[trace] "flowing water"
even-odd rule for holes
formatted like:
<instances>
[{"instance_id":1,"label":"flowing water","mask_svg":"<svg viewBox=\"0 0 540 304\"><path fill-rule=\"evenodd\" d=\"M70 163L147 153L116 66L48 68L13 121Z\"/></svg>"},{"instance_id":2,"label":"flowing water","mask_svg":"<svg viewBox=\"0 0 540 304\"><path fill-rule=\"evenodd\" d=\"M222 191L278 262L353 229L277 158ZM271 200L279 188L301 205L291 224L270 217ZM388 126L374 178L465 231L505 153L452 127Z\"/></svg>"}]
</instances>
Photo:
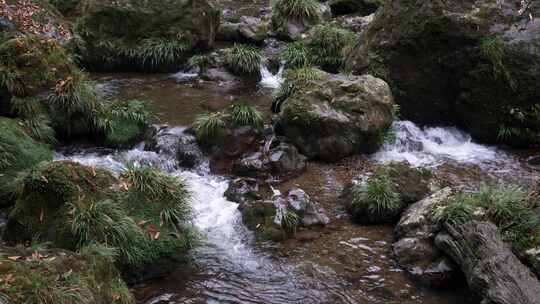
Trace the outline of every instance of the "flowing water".
<instances>
[{"instance_id":1,"label":"flowing water","mask_svg":"<svg viewBox=\"0 0 540 304\"><path fill-rule=\"evenodd\" d=\"M392 227L365 227L354 225L334 214L336 196L344 182L353 174L355 166L361 171L371 163L392 160L405 160L416 166L442 167L450 162L463 166L479 166L481 170L507 176L507 170L523 170L520 161L509 153L493 148L473 143L468 135L454 128L420 128L410 122L401 121L394 124L396 140L386 145L369 159L352 158L345 164L326 164L310 163L307 173L289 183L303 188L313 197L322 203L336 223L332 228L322 231L319 240L312 243L293 243L297 254L281 255L281 246L257 242L252 233L243 226L237 204L226 200L224 193L228 186L228 178L211 174L206 163L191 172L177 167L172 146L175 141L158 141L160 153L144 151L144 145L125 151L81 151L77 153L57 153L56 159L67 159L110 170L117 174L122 171L126 161L136 161L160 166L170 174L185 179L193 193L194 225L201 233L203 243L191 252L191 263L179 266L167 277L134 287L141 303L192 303L277 303L281 304L318 303L467 303L467 295L460 291L427 291L411 282L389 257ZM173 136L184 136L185 126L192 122L195 115L210 109L223 107L231 100L245 98L268 114L270 89L279 85L280 73L273 75L263 69L263 81L256 89L179 81L166 75L96 75L104 90L113 97L146 99L160 115L161 121L178 127L167 129ZM177 74L176 78L189 76Z\"/></svg>"}]
</instances>

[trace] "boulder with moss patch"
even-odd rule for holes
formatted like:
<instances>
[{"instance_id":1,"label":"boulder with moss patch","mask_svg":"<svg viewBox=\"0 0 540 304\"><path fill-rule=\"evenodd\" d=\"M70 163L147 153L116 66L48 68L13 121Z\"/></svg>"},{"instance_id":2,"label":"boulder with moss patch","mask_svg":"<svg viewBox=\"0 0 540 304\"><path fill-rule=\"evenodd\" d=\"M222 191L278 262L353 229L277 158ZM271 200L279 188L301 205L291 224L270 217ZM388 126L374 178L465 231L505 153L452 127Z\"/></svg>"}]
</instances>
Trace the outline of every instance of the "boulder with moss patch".
<instances>
[{"instance_id":1,"label":"boulder with moss patch","mask_svg":"<svg viewBox=\"0 0 540 304\"><path fill-rule=\"evenodd\" d=\"M289 138L299 149L301 153L312 159L320 159L326 161L336 161L347 156L362 152L375 152L381 145L383 136L391 126L393 119L393 110L394 106L392 94L387 84L382 80L369 75L355 76L333 75L318 71L318 76L304 81L298 81L293 84L294 88L282 103L277 128L278 132Z\"/></svg>"},{"instance_id":2,"label":"boulder with moss patch","mask_svg":"<svg viewBox=\"0 0 540 304\"><path fill-rule=\"evenodd\" d=\"M20 247L0 247L0 271L2 298L7 297L8 303L62 303L66 304L89 303L113 303L134 304L135 300L114 264L114 250L106 247L92 245L84 248L79 253L58 249L48 249L42 248L38 250Z\"/></svg>"},{"instance_id":3,"label":"boulder with moss patch","mask_svg":"<svg viewBox=\"0 0 540 304\"><path fill-rule=\"evenodd\" d=\"M373 174L361 178L353 181L347 185L340 196L340 201L355 221L364 224L378 224L392 222L397 222L399 216L407 206L421 200L428 195L430 189L429 185L431 177L431 173L427 170L410 167L408 163L402 162L390 162L376 168Z\"/></svg>"},{"instance_id":4,"label":"boulder with moss patch","mask_svg":"<svg viewBox=\"0 0 540 304\"><path fill-rule=\"evenodd\" d=\"M276 36L286 40L300 40L309 29L323 21L330 19L331 15L330 9L326 3L321 3L317 0L279 0L274 2L274 6L272 10L271 26Z\"/></svg>"},{"instance_id":5,"label":"boulder with moss patch","mask_svg":"<svg viewBox=\"0 0 540 304\"><path fill-rule=\"evenodd\" d=\"M540 96L540 62L538 58L538 46L540 42L540 5L533 1L513 2L500 2L488 0L462 1L417 0L413 1L400 0L387 2L360 38L348 61L347 67L357 73L371 73L386 80L390 85L405 118L422 123L451 123L466 127L474 137L487 142L500 142L520 146L540 144L540 118L538 104Z\"/></svg>"},{"instance_id":6,"label":"boulder with moss patch","mask_svg":"<svg viewBox=\"0 0 540 304\"><path fill-rule=\"evenodd\" d=\"M119 180L107 171L67 161L57 161L41 164L33 169L25 178L15 206L10 214L5 239L13 244L33 240L50 243L57 247L76 250L87 244L104 243L116 249L118 253L116 259L117 265L133 279L164 275L171 267L152 267L164 261L168 264L177 261L190 246L193 239L190 230L182 227L183 221L190 216L189 195L180 182L157 171L145 168L138 170L129 167ZM143 185L149 186L153 191L141 192Z\"/></svg>"},{"instance_id":7,"label":"boulder with moss patch","mask_svg":"<svg viewBox=\"0 0 540 304\"><path fill-rule=\"evenodd\" d=\"M23 128L19 120L0 117L0 128L3 132L0 132L0 168L2 173L0 175L0 205L11 204L18 182L18 175L22 172L31 168L41 162L52 160L52 150L46 145L37 142L28 135Z\"/></svg>"},{"instance_id":8,"label":"boulder with moss patch","mask_svg":"<svg viewBox=\"0 0 540 304\"><path fill-rule=\"evenodd\" d=\"M215 9L209 1L203 0L144 1L134 0L112 1L108 0L85 1L76 31L80 34L84 41L80 48L84 62L89 68L97 70L128 69L159 71L176 71L180 65L184 63L194 51L208 48L213 45L220 18L219 11Z\"/></svg>"}]
</instances>

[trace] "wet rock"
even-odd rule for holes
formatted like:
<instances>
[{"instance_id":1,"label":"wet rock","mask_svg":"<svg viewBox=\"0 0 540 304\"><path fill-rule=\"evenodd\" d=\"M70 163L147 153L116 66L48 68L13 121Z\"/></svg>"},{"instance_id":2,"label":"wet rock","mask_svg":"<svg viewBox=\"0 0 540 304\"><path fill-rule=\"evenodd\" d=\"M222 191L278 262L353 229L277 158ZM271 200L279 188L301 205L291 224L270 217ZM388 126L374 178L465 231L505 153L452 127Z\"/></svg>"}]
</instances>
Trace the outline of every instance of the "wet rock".
<instances>
[{"instance_id":1,"label":"wet rock","mask_svg":"<svg viewBox=\"0 0 540 304\"><path fill-rule=\"evenodd\" d=\"M400 215L407 206L422 199L427 196L430 191L429 185L431 177L431 173L425 169L412 168L407 162L391 162L386 164L378 166L375 170L373 174L354 179L346 185L339 197L339 203L344 206L347 211L355 221L364 224L378 224L398 221ZM380 206L378 199L373 197L385 195L385 199L391 203Z\"/></svg>"},{"instance_id":2,"label":"wet rock","mask_svg":"<svg viewBox=\"0 0 540 304\"><path fill-rule=\"evenodd\" d=\"M188 135L184 135L179 138L176 154L176 158L179 166L187 168L195 168L199 166L203 161L204 157L202 152L199 147L194 136Z\"/></svg>"},{"instance_id":3,"label":"wet rock","mask_svg":"<svg viewBox=\"0 0 540 304\"><path fill-rule=\"evenodd\" d=\"M381 5L381 1L377 0L330 0L329 5L331 9L333 15L341 15L357 13L362 16L366 16L371 14L375 12L379 7Z\"/></svg>"},{"instance_id":4,"label":"wet rock","mask_svg":"<svg viewBox=\"0 0 540 304\"><path fill-rule=\"evenodd\" d=\"M482 303L507 304L539 304L540 283L527 267L523 265L504 242L495 225L489 222L471 221L462 225L445 227L446 232L439 234L436 239L437 246L452 257L455 262L459 265L467 278L470 290L484 297Z\"/></svg>"},{"instance_id":5,"label":"wet rock","mask_svg":"<svg viewBox=\"0 0 540 304\"><path fill-rule=\"evenodd\" d=\"M231 73L226 69L222 67L220 68L211 68L207 70L206 75L207 78L212 81L227 82L237 82L241 79Z\"/></svg>"},{"instance_id":6,"label":"wet rock","mask_svg":"<svg viewBox=\"0 0 540 304\"><path fill-rule=\"evenodd\" d=\"M284 40L297 40L303 38L304 34L314 26L323 21L328 21L331 17L331 11L329 6L325 3L320 3L318 9L316 16L310 16L310 18L293 18L285 15L278 9L274 9L272 14L271 25L272 29L277 37ZM276 3L276 7L279 7L280 3Z\"/></svg>"},{"instance_id":7,"label":"wet rock","mask_svg":"<svg viewBox=\"0 0 540 304\"><path fill-rule=\"evenodd\" d=\"M341 27L350 30L354 32L359 33L368 27L368 26L374 19L375 14L364 16L339 16L333 20Z\"/></svg>"},{"instance_id":8,"label":"wet rock","mask_svg":"<svg viewBox=\"0 0 540 304\"><path fill-rule=\"evenodd\" d=\"M540 121L533 115L540 95L540 87L531 85L540 81L540 67L537 59L540 23L540 5L531 1L518 2L506 1L501 2L484 0L466 1L415 0L411 1L388 1L376 15L375 19L362 34L348 60L347 66L358 74L369 72L386 80L392 88L404 118L424 124L450 123L465 126L475 138L489 142L502 142L517 146L531 145L539 142Z\"/></svg>"},{"instance_id":9,"label":"wet rock","mask_svg":"<svg viewBox=\"0 0 540 304\"><path fill-rule=\"evenodd\" d=\"M382 80L369 75L356 76L334 75L321 72L319 80L308 80L301 83L296 83L293 93L283 101L277 124L277 131L284 135L299 148L300 152L310 158L328 161L336 161L344 157L361 152L374 152L381 144L380 136L390 128L393 118L393 97L387 84Z\"/></svg>"},{"instance_id":10,"label":"wet rock","mask_svg":"<svg viewBox=\"0 0 540 304\"><path fill-rule=\"evenodd\" d=\"M269 192L260 197L261 192L254 193L257 189L251 180L242 179L232 184L227 191L228 197L237 201L242 202L240 208L244 224L249 228L257 233L261 238L276 241L281 241L287 239L296 235L297 229L301 226L307 228L318 226L326 226L330 221L323 209L302 190L298 188L294 188L288 191L286 196ZM307 232L303 232L307 239L315 236ZM298 238L303 238L302 235Z\"/></svg>"},{"instance_id":11,"label":"wet rock","mask_svg":"<svg viewBox=\"0 0 540 304\"><path fill-rule=\"evenodd\" d=\"M262 44L268 37L270 21L264 19L252 16L241 16L238 23L228 22L223 22L220 26L217 36L217 39L224 41L235 42L246 42L258 44Z\"/></svg>"},{"instance_id":12,"label":"wet rock","mask_svg":"<svg viewBox=\"0 0 540 304\"><path fill-rule=\"evenodd\" d=\"M252 178L238 178L231 181L228 188L224 194L227 199L234 202L240 204L240 210L246 202L251 201L258 200L262 199L262 195L258 192L260 191L259 185L257 180Z\"/></svg>"},{"instance_id":13,"label":"wet rock","mask_svg":"<svg viewBox=\"0 0 540 304\"><path fill-rule=\"evenodd\" d=\"M527 250L522 253L522 259L526 262L528 267L534 272L536 276L540 279L540 248L532 248Z\"/></svg>"},{"instance_id":14,"label":"wet rock","mask_svg":"<svg viewBox=\"0 0 540 304\"><path fill-rule=\"evenodd\" d=\"M173 159L177 160L177 165L187 168L195 168L204 162L204 156L197 143L195 136L189 133L185 127L171 127L164 125L155 125L154 128L156 134L150 139L146 141L145 150L154 151L160 154L164 154L169 156Z\"/></svg>"},{"instance_id":15,"label":"wet rock","mask_svg":"<svg viewBox=\"0 0 540 304\"><path fill-rule=\"evenodd\" d=\"M438 206L444 205L446 201L454 192L449 188L445 188L410 206L406 209L394 231L395 239L393 246L393 254L400 266L407 270L408 274L425 285L438 286L445 285L458 275L456 268L452 261L448 259L444 253L434 245L434 239L441 228L440 224L433 218L433 210Z\"/></svg>"},{"instance_id":16,"label":"wet rock","mask_svg":"<svg viewBox=\"0 0 540 304\"><path fill-rule=\"evenodd\" d=\"M305 169L306 165L306 157L300 154L296 148L292 145L281 141L278 145L272 148L265 153L264 146L260 149L264 151L258 151L248 155L234 162L232 170L232 173L239 176L258 177L263 178L271 175L275 177L284 177L297 174Z\"/></svg>"}]
</instances>

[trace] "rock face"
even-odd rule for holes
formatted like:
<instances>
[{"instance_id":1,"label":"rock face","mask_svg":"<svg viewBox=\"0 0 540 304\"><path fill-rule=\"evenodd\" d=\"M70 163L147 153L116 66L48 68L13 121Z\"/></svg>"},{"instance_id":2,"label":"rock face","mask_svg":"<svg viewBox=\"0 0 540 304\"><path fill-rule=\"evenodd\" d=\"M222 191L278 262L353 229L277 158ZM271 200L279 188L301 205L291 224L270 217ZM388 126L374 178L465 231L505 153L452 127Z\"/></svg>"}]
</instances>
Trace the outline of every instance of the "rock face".
<instances>
[{"instance_id":1,"label":"rock face","mask_svg":"<svg viewBox=\"0 0 540 304\"><path fill-rule=\"evenodd\" d=\"M441 228L439 223L437 223L433 217L433 210L438 206L442 206L445 202L452 194L451 188L445 188L410 206L403 214L394 232L396 241L393 245L393 251L394 255L401 267L405 268L412 277L427 285L443 285L456 276L456 269L454 263L445 256L434 244L434 239Z\"/></svg>"},{"instance_id":2,"label":"rock face","mask_svg":"<svg viewBox=\"0 0 540 304\"><path fill-rule=\"evenodd\" d=\"M295 85L295 90L283 103L279 117L277 129L299 148L300 152L309 158L320 159L326 161L335 161L347 156L361 152L373 152L382 144L381 137L391 125L393 118L393 97L387 84L383 81L370 75L354 76L332 75L326 73L318 80L311 80Z\"/></svg>"},{"instance_id":3,"label":"rock face","mask_svg":"<svg viewBox=\"0 0 540 304\"><path fill-rule=\"evenodd\" d=\"M314 26L321 22L331 18L331 11L329 6L324 3L319 3L316 13L313 15L301 17L295 16L288 16L288 12L281 10L288 5L280 4L284 0L280 0L275 3L272 13L271 25L274 33L277 37L286 40L296 40L301 39L304 34Z\"/></svg>"},{"instance_id":4,"label":"rock face","mask_svg":"<svg viewBox=\"0 0 540 304\"><path fill-rule=\"evenodd\" d=\"M538 59L538 47L540 40L540 4L534 1L523 1L527 5L520 10L520 2L477 0L473 1L407 0L386 1L387 2L360 38L358 43L349 57L347 66L356 73L371 73L386 80L390 85L405 118L422 123L450 123L465 126L476 138L490 142L504 141L516 145L526 145L539 142L538 133L540 122L536 111L540 94L540 88L534 84L540 82L540 63Z\"/></svg>"},{"instance_id":5,"label":"rock face","mask_svg":"<svg viewBox=\"0 0 540 304\"><path fill-rule=\"evenodd\" d=\"M431 174L429 171L410 167L408 163L404 162L390 162L376 168L373 174L355 179L346 185L339 199L340 204L344 206L347 211L352 217L356 221L363 224L378 224L392 222L397 222L399 216L406 207L426 197L430 190L429 185ZM380 200L392 198L392 205L388 207L378 207L377 195L385 194Z\"/></svg>"},{"instance_id":6,"label":"rock face","mask_svg":"<svg viewBox=\"0 0 540 304\"><path fill-rule=\"evenodd\" d=\"M437 236L436 245L447 253L458 263L465 274L471 290L480 294L483 298L482 303L507 304L540 304L540 283L527 267L522 264L503 241L495 225L488 222L471 221L465 224L454 227L446 226L447 233L442 233Z\"/></svg>"},{"instance_id":7,"label":"rock face","mask_svg":"<svg viewBox=\"0 0 540 304\"><path fill-rule=\"evenodd\" d=\"M270 22L271 21L260 18L251 16L241 16L239 22L223 22L219 28L216 39L224 41L235 42L246 42L258 44L262 44L267 37L268 39Z\"/></svg>"},{"instance_id":8,"label":"rock face","mask_svg":"<svg viewBox=\"0 0 540 304\"><path fill-rule=\"evenodd\" d=\"M151 1L125 0L118 1L104 0L98 1L86 1L82 14L78 21L78 32L84 40L86 49L83 53L85 62L91 69L134 69L166 71L171 70L177 70L179 64L188 58L191 51L197 49L203 49L213 46L220 18L219 12L207 0L185 0ZM167 45L169 54L159 54L162 45Z\"/></svg>"}]
</instances>

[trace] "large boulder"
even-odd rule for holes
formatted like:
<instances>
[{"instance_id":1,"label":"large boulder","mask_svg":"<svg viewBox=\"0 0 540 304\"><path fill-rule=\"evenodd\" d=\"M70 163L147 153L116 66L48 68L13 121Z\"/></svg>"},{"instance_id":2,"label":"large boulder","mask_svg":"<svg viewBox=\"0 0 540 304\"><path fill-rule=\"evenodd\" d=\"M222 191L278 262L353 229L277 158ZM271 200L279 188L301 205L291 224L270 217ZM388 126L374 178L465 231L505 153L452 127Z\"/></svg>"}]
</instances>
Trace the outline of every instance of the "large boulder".
<instances>
[{"instance_id":1,"label":"large boulder","mask_svg":"<svg viewBox=\"0 0 540 304\"><path fill-rule=\"evenodd\" d=\"M533 1L502 1L480 0L470 1L412 0L396 0L387 2L361 37L348 59L347 67L359 74L368 72L384 79L389 83L405 118L422 123L450 123L464 126L478 139L489 142L504 142L516 145L529 145L539 142L540 119L538 115L538 102L540 95L540 63L538 57L540 38L540 5Z\"/></svg>"},{"instance_id":2,"label":"large boulder","mask_svg":"<svg viewBox=\"0 0 540 304\"><path fill-rule=\"evenodd\" d=\"M44 161L48 161L52 160L52 150L46 145L35 141L27 134L21 125L19 120L0 117L0 144L0 177L0 206L8 205L12 203L15 192L17 187L18 175L26 170L28 170L39 163Z\"/></svg>"},{"instance_id":3,"label":"large boulder","mask_svg":"<svg viewBox=\"0 0 540 304\"><path fill-rule=\"evenodd\" d=\"M120 1L100 0L98 1L85 1L84 8L78 21L77 33L81 35L85 43L81 49L84 61L89 68L96 69L114 69L165 70L177 70L179 65L183 63L194 50L205 49L213 46L220 18L219 11L207 0L179 0L157 1L122 0Z\"/></svg>"},{"instance_id":4,"label":"large boulder","mask_svg":"<svg viewBox=\"0 0 540 304\"><path fill-rule=\"evenodd\" d=\"M443 285L455 278L458 272L453 262L440 250L434 244L434 239L441 229L440 223L435 219L434 210L438 207L445 206L453 194L452 188L445 188L412 205L406 209L394 231L395 241L393 245L393 253L399 265L404 268L410 276L424 284L432 286L438 286Z\"/></svg>"},{"instance_id":5,"label":"large boulder","mask_svg":"<svg viewBox=\"0 0 540 304\"><path fill-rule=\"evenodd\" d=\"M326 161L334 161L361 152L374 152L381 146L384 133L388 130L392 123L393 117L393 97L388 85L382 80L369 75L355 76L333 75L320 72L321 76L315 79L295 83L293 92L283 101L279 117L277 130L287 137L299 148L300 152L310 158L318 159Z\"/></svg>"},{"instance_id":6,"label":"large boulder","mask_svg":"<svg viewBox=\"0 0 540 304\"><path fill-rule=\"evenodd\" d=\"M399 216L405 208L411 204L421 200L428 195L430 188L429 186L431 174L428 170L410 167L408 163L404 162L390 162L376 168L372 174L354 179L346 186L338 199L355 221L364 224L376 224L397 222Z\"/></svg>"}]
</instances>

